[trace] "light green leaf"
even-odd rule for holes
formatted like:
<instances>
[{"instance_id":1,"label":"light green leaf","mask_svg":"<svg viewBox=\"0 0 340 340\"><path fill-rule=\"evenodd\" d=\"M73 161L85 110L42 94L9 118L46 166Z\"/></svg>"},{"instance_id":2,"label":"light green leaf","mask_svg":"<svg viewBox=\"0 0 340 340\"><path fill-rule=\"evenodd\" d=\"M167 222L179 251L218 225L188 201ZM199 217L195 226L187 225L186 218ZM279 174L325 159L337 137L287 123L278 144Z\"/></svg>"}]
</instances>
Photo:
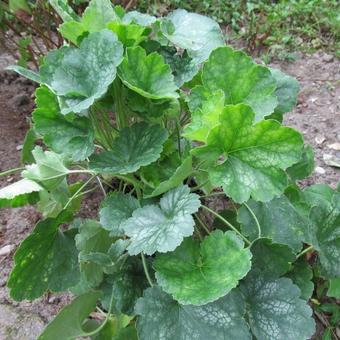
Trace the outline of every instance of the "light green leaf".
<instances>
[{"instance_id":1,"label":"light green leaf","mask_svg":"<svg viewBox=\"0 0 340 340\"><path fill-rule=\"evenodd\" d=\"M278 105L275 109L275 114L279 114L282 115L287 112L290 112L296 104L297 98L300 88L298 81L294 78L288 75L277 69L270 68L270 71L276 82L276 89L275 93L278 99Z\"/></svg>"},{"instance_id":2,"label":"light green leaf","mask_svg":"<svg viewBox=\"0 0 340 340\"><path fill-rule=\"evenodd\" d=\"M201 107L196 110L192 112L192 121L184 130L184 137L189 139L203 142L207 142L207 138L210 131L220 123L220 115L224 108L225 96L223 90L218 90L209 96L206 100L202 102Z\"/></svg>"},{"instance_id":3,"label":"light green leaf","mask_svg":"<svg viewBox=\"0 0 340 340\"><path fill-rule=\"evenodd\" d=\"M298 162L287 169L287 172L289 176L293 181L300 180L301 180L311 175L314 169L315 165L313 147L312 149L311 145L306 145L303 150L302 156L300 160Z\"/></svg>"},{"instance_id":4,"label":"light green leaf","mask_svg":"<svg viewBox=\"0 0 340 340\"><path fill-rule=\"evenodd\" d=\"M4 208L9 207L13 208L28 204L33 204L37 202L39 196L38 192L44 189L41 186L35 182L27 179L23 179L0 189L0 208Z\"/></svg>"},{"instance_id":5,"label":"light green leaf","mask_svg":"<svg viewBox=\"0 0 340 340\"><path fill-rule=\"evenodd\" d=\"M248 200L251 195L254 200L268 201L283 192L287 185L287 176L283 170L295 163L300 159L303 143L301 135L293 129L281 126L278 122L272 120L262 121L253 125L254 114L249 106L242 104L226 106L220 116L220 124L211 130L207 139L207 145L194 149L193 153L204 159L217 162L217 165L209 169L209 178L213 185L222 187L225 193L236 202L241 203Z\"/></svg>"},{"instance_id":6,"label":"light green leaf","mask_svg":"<svg viewBox=\"0 0 340 340\"><path fill-rule=\"evenodd\" d=\"M86 8L80 21L68 21L62 24L59 28L59 30L64 37L72 42L77 45L81 36L88 32L91 33L100 31L106 28L107 23L119 20L119 19L113 8L112 4L110 0L92 0L87 8Z\"/></svg>"},{"instance_id":7,"label":"light green leaf","mask_svg":"<svg viewBox=\"0 0 340 340\"><path fill-rule=\"evenodd\" d=\"M51 151L44 151L40 146L36 146L32 153L36 163L31 165L27 165L25 170L22 172L22 176L27 179L40 183L44 188L53 189L57 187L65 178L69 171L65 166L62 158L57 154Z\"/></svg>"},{"instance_id":8,"label":"light green leaf","mask_svg":"<svg viewBox=\"0 0 340 340\"><path fill-rule=\"evenodd\" d=\"M174 252L166 254L161 254L157 255L154 265L157 281L164 291L170 294L178 301L182 304L202 305L216 300L229 293L248 272L251 266L251 254L249 249L245 249L242 241L234 232L230 231L224 233L220 230L216 230L204 239L201 245L196 241L191 238L186 239Z\"/></svg>"},{"instance_id":9,"label":"light green leaf","mask_svg":"<svg viewBox=\"0 0 340 340\"><path fill-rule=\"evenodd\" d=\"M311 268L308 263L306 263L303 259L294 263L294 267L293 268L287 275L293 282L293 283L299 287L301 291L301 295L300 297L304 300L308 301L312 295L314 290L314 285L312 281L311 281L313 277L313 272Z\"/></svg>"},{"instance_id":10,"label":"light green leaf","mask_svg":"<svg viewBox=\"0 0 340 340\"><path fill-rule=\"evenodd\" d=\"M135 23L141 26L150 26L157 21L156 17L152 16L148 14L141 13L137 11L130 11L124 15L123 20L122 18L123 23L128 24Z\"/></svg>"},{"instance_id":11,"label":"light green leaf","mask_svg":"<svg viewBox=\"0 0 340 340\"><path fill-rule=\"evenodd\" d=\"M312 315L312 309L307 305L306 301L299 299L300 291L298 287L293 284L290 279L284 278L269 280L257 274L248 276L243 284L241 284L241 290L244 296L247 308L247 318L252 332L257 339L266 340L310 339L315 330L315 324Z\"/></svg>"},{"instance_id":12,"label":"light green leaf","mask_svg":"<svg viewBox=\"0 0 340 340\"><path fill-rule=\"evenodd\" d=\"M39 74L31 70L30 70L18 65L11 65L7 67L6 66L6 70L10 70L13 71L26 78L33 81L34 82L40 83L41 81Z\"/></svg>"},{"instance_id":13,"label":"light green leaf","mask_svg":"<svg viewBox=\"0 0 340 340\"><path fill-rule=\"evenodd\" d=\"M135 24L125 24L118 22L111 22L107 24L107 28L114 32L117 36L120 41L125 45L123 46L129 47L137 45L146 38L146 28Z\"/></svg>"},{"instance_id":14,"label":"light green leaf","mask_svg":"<svg viewBox=\"0 0 340 340\"><path fill-rule=\"evenodd\" d=\"M127 236L131 237L131 243L128 248L129 255L136 255L142 252L148 255L153 255L156 251L163 252L168 252L173 250L180 245L184 237L192 235L194 228L194 221L191 215L198 210L200 203L198 195L190 193L190 188L187 186L181 186L166 193L161 199L159 205L147 205L134 211L131 217L123 224L123 228Z\"/></svg>"},{"instance_id":15,"label":"light green leaf","mask_svg":"<svg viewBox=\"0 0 340 340\"><path fill-rule=\"evenodd\" d=\"M111 236L120 236L124 235L124 231L122 228L122 223L132 216L133 211L140 207L137 199L130 195L118 192L114 192L107 196L102 202L100 208L99 214L100 218L100 222L105 229L109 231Z\"/></svg>"},{"instance_id":16,"label":"light green leaf","mask_svg":"<svg viewBox=\"0 0 340 340\"><path fill-rule=\"evenodd\" d=\"M70 21L73 20L78 20L78 16L77 15L69 5L67 0L48 0L49 3L61 18L64 22Z\"/></svg>"},{"instance_id":17,"label":"light green leaf","mask_svg":"<svg viewBox=\"0 0 340 340\"><path fill-rule=\"evenodd\" d=\"M33 128L30 128L27 132L24 140L22 149L21 154L21 163L25 164L28 163L32 163L34 162L34 158L32 154L32 152L35 146L35 142L37 141L38 137L36 133Z\"/></svg>"},{"instance_id":18,"label":"light green leaf","mask_svg":"<svg viewBox=\"0 0 340 340\"><path fill-rule=\"evenodd\" d=\"M38 340L53 340L57 339L70 340L80 337L87 337L87 332L83 328L84 321L96 307L96 302L100 296L100 292L92 291L77 297L68 305L63 308L52 322L49 323L43 332L39 337Z\"/></svg>"},{"instance_id":19,"label":"light green leaf","mask_svg":"<svg viewBox=\"0 0 340 340\"><path fill-rule=\"evenodd\" d=\"M76 246L79 251L80 267L84 279L91 287L95 287L99 285L103 279L104 270L103 266L95 261L89 261L91 258L86 255L99 253L106 254L115 239L109 236L108 231L105 230L97 221L88 219L89 220L77 220L74 225L79 231L75 238Z\"/></svg>"},{"instance_id":20,"label":"light green leaf","mask_svg":"<svg viewBox=\"0 0 340 340\"><path fill-rule=\"evenodd\" d=\"M145 97L152 99L165 99L178 98L177 87L174 82L174 77L171 73L170 66L165 63L163 57L156 52L146 55L146 51L140 46L127 48L125 57L118 69L118 75L127 87Z\"/></svg>"},{"instance_id":21,"label":"light green leaf","mask_svg":"<svg viewBox=\"0 0 340 340\"><path fill-rule=\"evenodd\" d=\"M13 299L18 300L32 300L40 296L47 290L58 292L63 291L77 283L79 279L78 253L75 247L74 240L74 234L72 230L61 232L58 229L59 225L69 222L72 218L71 214L67 212L63 212L55 218L50 218L38 222L32 234L23 241L14 256L15 265L11 273L7 284L10 289L10 294Z\"/></svg>"},{"instance_id":22,"label":"light green leaf","mask_svg":"<svg viewBox=\"0 0 340 340\"><path fill-rule=\"evenodd\" d=\"M168 137L167 130L157 125L149 125L145 123L137 123L129 127L125 128L121 130L119 135L113 143L111 151L105 151L97 155L93 155L90 159L90 168L101 173L110 173L127 174L137 171L141 166L145 166L155 161L159 158L163 148L163 144Z\"/></svg>"},{"instance_id":23,"label":"light green leaf","mask_svg":"<svg viewBox=\"0 0 340 340\"><path fill-rule=\"evenodd\" d=\"M327 294L327 296L332 297L336 297L334 298L340 299L340 278L332 278L331 280L330 278L330 283L329 288Z\"/></svg>"},{"instance_id":24,"label":"light green leaf","mask_svg":"<svg viewBox=\"0 0 340 340\"><path fill-rule=\"evenodd\" d=\"M144 191L144 197L148 198L158 196L172 189L181 185L186 178L191 175L192 171L192 159L190 155L182 160L179 156L177 151L168 157L158 162L141 169L141 174L144 180L149 184Z\"/></svg>"},{"instance_id":25,"label":"light green leaf","mask_svg":"<svg viewBox=\"0 0 340 340\"><path fill-rule=\"evenodd\" d=\"M288 272L290 268L290 264L295 261L295 256L291 249L287 245L274 243L270 239L262 238L257 240L251 245L252 261L252 270L257 272L269 279L277 278Z\"/></svg>"},{"instance_id":26,"label":"light green leaf","mask_svg":"<svg viewBox=\"0 0 340 340\"><path fill-rule=\"evenodd\" d=\"M140 315L137 321L137 329L140 340L192 340L190 339L201 340L213 339L216 340L235 339L242 340L250 340L251 336L246 322L243 318L245 311L245 305L241 296L238 292L234 290L224 297L214 302L203 306L181 305L164 292L158 287L154 287L146 290L143 297L138 300L135 309L137 314Z\"/></svg>"},{"instance_id":27,"label":"light green leaf","mask_svg":"<svg viewBox=\"0 0 340 340\"><path fill-rule=\"evenodd\" d=\"M46 84L59 96L62 103L61 113L66 114L72 112L79 113L89 108L96 100L100 98L106 93L109 86L116 77L116 68L122 60L123 50L122 44L118 40L116 35L109 30L105 29L99 32L92 33L82 41L79 48L65 47L59 50L53 51L48 54L43 65L40 69L40 74L42 82Z\"/></svg>"},{"instance_id":28,"label":"light green leaf","mask_svg":"<svg viewBox=\"0 0 340 340\"><path fill-rule=\"evenodd\" d=\"M90 120L85 117L73 117L65 116L61 114L56 96L46 87L41 87L36 90L36 103L37 107L32 114L33 118L35 131L43 136L44 142L54 151L62 154L67 157L71 157L74 161L80 161L85 159L93 153L94 149L94 132Z\"/></svg>"},{"instance_id":29,"label":"light green leaf","mask_svg":"<svg viewBox=\"0 0 340 340\"><path fill-rule=\"evenodd\" d=\"M284 195L267 202L256 202L252 200L247 203L248 205L255 215L261 227L261 236L273 240L273 242L288 245L293 251L297 252L302 248L302 243L306 238L308 227L308 221L290 202ZM255 240L258 236L258 230L257 225L253 217L249 211L244 205L238 211L238 220L241 224L242 233L248 236L251 240Z\"/></svg>"},{"instance_id":30,"label":"light green leaf","mask_svg":"<svg viewBox=\"0 0 340 340\"><path fill-rule=\"evenodd\" d=\"M236 51L229 47L222 47L213 51L208 60L203 67L202 80L204 87L208 89L212 93L218 90L223 90L225 94L225 104L237 104L242 103L247 104L252 108L255 113L255 120L259 121L273 112L278 103L275 93L276 82L269 69L263 66L256 64L253 60L241 51Z\"/></svg>"},{"instance_id":31,"label":"light green leaf","mask_svg":"<svg viewBox=\"0 0 340 340\"><path fill-rule=\"evenodd\" d=\"M187 12L186 10L178 9L168 15L161 23L161 31L173 44L182 49L186 49L191 57L194 59L196 64L202 63L204 61L208 58L210 54L216 47L224 45L224 39L220 27L214 20L199 14Z\"/></svg>"}]
</instances>

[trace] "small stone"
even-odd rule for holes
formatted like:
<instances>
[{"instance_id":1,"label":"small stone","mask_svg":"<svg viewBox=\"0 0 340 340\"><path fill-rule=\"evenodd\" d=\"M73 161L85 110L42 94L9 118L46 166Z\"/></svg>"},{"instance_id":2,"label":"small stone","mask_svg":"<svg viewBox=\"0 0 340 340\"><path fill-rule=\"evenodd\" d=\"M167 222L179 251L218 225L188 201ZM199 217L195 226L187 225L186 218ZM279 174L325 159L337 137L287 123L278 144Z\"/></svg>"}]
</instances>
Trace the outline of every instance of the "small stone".
<instances>
[{"instance_id":1,"label":"small stone","mask_svg":"<svg viewBox=\"0 0 340 340\"><path fill-rule=\"evenodd\" d=\"M326 139L324 136L320 135L319 135L315 137L315 140L316 144L321 145Z\"/></svg>"},{"instance_id":2,"label":"small stone","mask_svg":"<svg viewBox=\"0 0 340 340\"><path fill-rule=\"evenodd\" d=\"M325 174L325 172L326 172L324 168L318 166L315 168L315 172L319 174Z\"/></svg>"},{"instance_id":3,"label":"small stone","mask_svg":"<svg viewBox=\"0 0 340 340\"><path fill-rule=\"evenodd\" d=\"M16 148L17 151L19 151L23 149L23 145L17 145Z\"/></svg>"},{"instance_id":4,"label":"small stone","mask_svg":"<svg viewBox=\"0 0 340 340\"><path fill-rule=\"evenodd\" d=\"M1 248L0 249L0 256L5 256L11 253L11 252L15 247L15 245L7 245Z\"/></svg>"},{"instance_id":5,"label":"small stone","mask_svg":"<svg viewBox=\"0 0 340 340\"><path fill-rule=\"evenodd\" d=\"M334 56L329 54L324 54L322 58L322 62L323 61L328 63L334 61Z\"/></svg>"},{"instance_id":6,"label":"small stone","mask_svg":"<svg viewBox=\"0 0 340 340\"><path fill-rule=\"evenodd\" d=\"M340 151L340 143L332 143L334 144L330 144L329 143L328 148L338 151Z\"/></svg>"},{"instance_id":7,"label":"small stone","mask_svg":"<svg viewBox=\"0 0 340 340\"><path fill-rule=\"evenodd\" d=\"M324 162L328 165L334 167L340 168L340 159L338 157L328 154L324 154L323 157Z\"/></svg>"}]
</instances>

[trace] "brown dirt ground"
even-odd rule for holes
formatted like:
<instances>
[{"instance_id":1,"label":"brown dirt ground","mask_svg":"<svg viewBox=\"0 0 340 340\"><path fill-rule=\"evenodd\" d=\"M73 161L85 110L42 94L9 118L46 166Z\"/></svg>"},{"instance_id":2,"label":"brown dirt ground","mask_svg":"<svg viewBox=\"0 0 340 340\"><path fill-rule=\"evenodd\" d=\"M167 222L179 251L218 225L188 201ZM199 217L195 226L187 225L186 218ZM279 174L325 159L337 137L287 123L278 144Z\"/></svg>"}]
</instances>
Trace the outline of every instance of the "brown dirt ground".
<instances>
[{"instance_id":1,"label":"brown dirt ground","mask_svg":"<svg viewBox=\"0 0 340 340\"><path fill-rule=\"evenodd\" d=\"M285 124L296 128L303 133L305 140L312 145L315 151L316 165L320 168L302 184L327 183L334 188L339 180L340 169L329 166L323 160L323 154L329 154L340 159L340 151L331 149L329 145L340 142L340 61L322 53L317 53L312 55L301 55L297 61L288 63L276 62L270 66L279 68L298 79L301 85L301 90L297 106L294 111L285 116ZM67 294L48 294L33 302L15 302L10 299L6 285L7 278L13 264L12 257L15 249L31 230L40 216L33 207L26 207L9 210L4 208L0 213L0 248L6 245L15 245L10 255L0 256L0 305L7 309L0 310L0 339L35 339L43 327L70 298ZM29 118L34 106L32 95L34 88L32 83L6 71L0 71L0 171L20 166L20 148L29 125ZM81 215L95 215L100 194L95 192L83 205ZM27 326L12 330L1 330L3 317L1 313L9 314L13 320L22 322ZM0 51L0 70L11 63L11 58ZM19 175L12 175L6 178L0 176L0 188L16 180Z\"/></svg>"}]
</instances>

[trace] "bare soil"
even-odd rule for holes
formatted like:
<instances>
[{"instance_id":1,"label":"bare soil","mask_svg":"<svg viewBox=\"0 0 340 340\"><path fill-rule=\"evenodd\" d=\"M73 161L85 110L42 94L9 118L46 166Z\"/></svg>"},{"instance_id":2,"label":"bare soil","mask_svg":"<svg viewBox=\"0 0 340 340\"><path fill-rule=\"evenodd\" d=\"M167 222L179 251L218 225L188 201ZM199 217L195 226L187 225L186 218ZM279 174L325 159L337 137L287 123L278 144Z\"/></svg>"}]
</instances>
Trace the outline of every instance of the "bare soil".
<instances>
[{"instance_id":1,"label":"bare soil","mask_svg":"<svg viewBox=\"0 0 340 340\"><path fill-rule=\"evenodd\" d=\"M297 106L292 113L286 114L285 119L286 124L296 128L303 133L306 142L311 144L315 151L316 171L301 184L326 183L335 188L339 180L340 169L326 164L323 158L326 153L339 161L340 157L340 150L336 150L335 144L340 142L340 61L322 53L317 53L312 55L301 55L299 59L294 62L286 63L275 62L270 66L279 68L298 79L301 85L301 90ZM0 257L0 339L17 339L24 340L35 339L47 322L59 311L62 306L70 300L70 296L66 294L48 294L32 302L14 302L9 296L6 282L13 263L12 258L15 250L21 242L30 232L40 217L39 213L32 207L24 207L15 209L4 209L0 211L0 249L7 245L14 246L10 253ZM26 132L29 127L30 114L34 106L33 98L34 84L2 69L12 62L10 56L0 52L0 171L20 166L20 150ZM81 216L96 216L98 202L101 198L100 193L94 193L83 204ZM0 188L18 179L18 174L14 174L6 178L0 176Z\"/></svg>"}]
</instances>

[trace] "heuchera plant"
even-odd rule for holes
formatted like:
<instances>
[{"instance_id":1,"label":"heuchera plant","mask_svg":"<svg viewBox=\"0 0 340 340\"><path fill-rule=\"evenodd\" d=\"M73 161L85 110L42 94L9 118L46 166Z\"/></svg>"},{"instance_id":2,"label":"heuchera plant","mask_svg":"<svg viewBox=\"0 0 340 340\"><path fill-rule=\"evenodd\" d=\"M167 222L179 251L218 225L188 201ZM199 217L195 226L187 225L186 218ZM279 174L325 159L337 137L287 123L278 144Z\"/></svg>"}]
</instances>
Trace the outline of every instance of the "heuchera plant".
<instances>
[{"instance_id":1,"label":"heuchera plant","mask_svg":"<svg viewBox=\"0 0 340 340\"><path fill-rule=\"evenodd\" d=\"M40 339L71 339L85 336L95 339L140 340L309 339L315 331L312 310L307 303L313 292L312 269L304 254L315 253L313 268L323 280L331 280L332 291L339 292L340 262L340 192L325 185L316 185L300 189L295 182L306 177L313 171L313 153L296 130L282 125L282 116L294 106L299 88L296 80L280 71L259 65L244 53L226 46L219 26L209 18L180 9L160 19L134 11L126 13L121 7L112 7L110 0L93 0L80 18L62 1L52 3L64 20L59 29L68 44L47 54L38 74L14 65L15 71L39 83L36 93L36 108L32 115L32 128L27 134L21 159L25 165L21 180L0 190L0 207L16 207L26 204L35 204L44 217L17 250L14 257L15 264L8 281L11 297L16 300L33 300L48 292L70 291L76 296L72 303L64 308L42 333ZM76 219L83 198L100 187L103 197L97 219ZM228 209L221 211L215 207L222 198ZM90 318L96 307L102 317Z\"/></svg>"}]
</instances>

